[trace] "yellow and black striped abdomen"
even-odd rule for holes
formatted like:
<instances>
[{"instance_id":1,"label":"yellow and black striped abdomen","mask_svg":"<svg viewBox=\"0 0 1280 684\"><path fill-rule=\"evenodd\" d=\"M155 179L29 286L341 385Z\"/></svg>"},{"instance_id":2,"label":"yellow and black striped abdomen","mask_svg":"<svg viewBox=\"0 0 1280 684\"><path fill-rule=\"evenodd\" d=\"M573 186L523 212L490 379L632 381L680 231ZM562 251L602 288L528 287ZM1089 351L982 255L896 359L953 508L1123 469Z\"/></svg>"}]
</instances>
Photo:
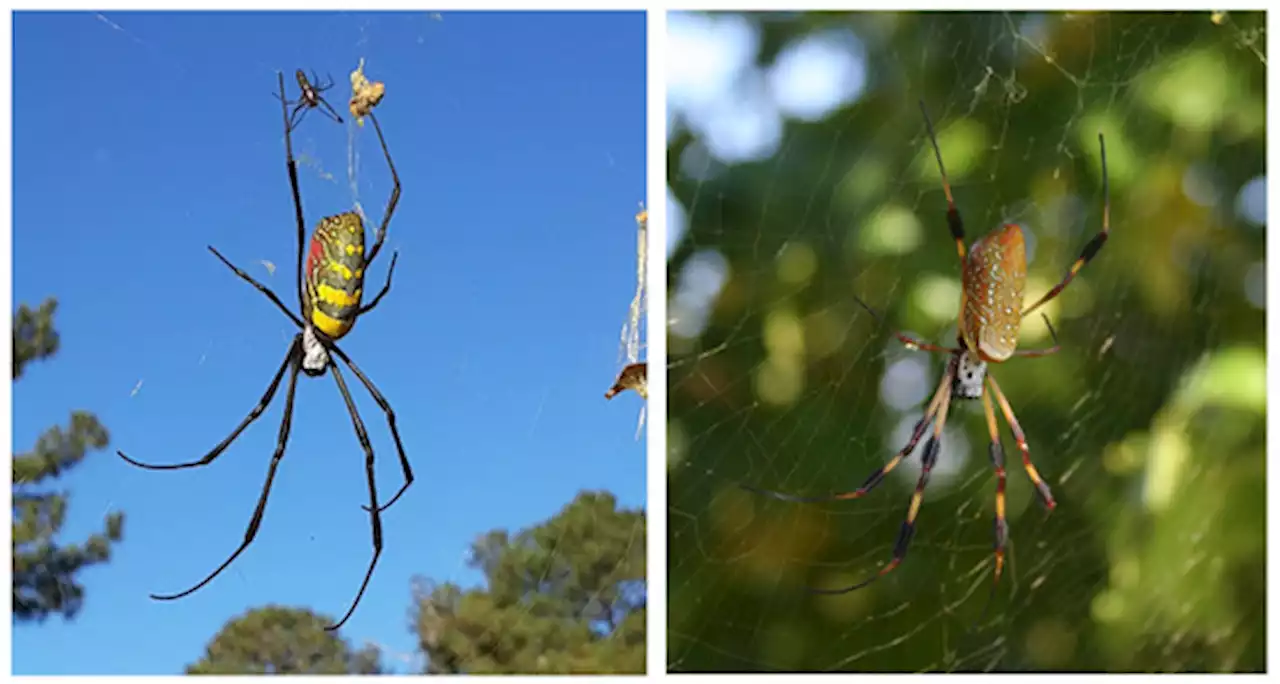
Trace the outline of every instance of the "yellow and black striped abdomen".
<instances>
[{"instance_id":1,"label":"yellow and black striped abdomen","mask_svg":"<svg viewBox=\"0 0 1280 684\"><path fill-rule=\"evenodd\" d=\"M353 211L323 218L313 233L305 269L305 283L311 307L309 318L312 324L331 339L337 339L349 332L356 320L361 303L365 261L364 246L364 228L360 216Z\"/></svg>"}]
</instances>

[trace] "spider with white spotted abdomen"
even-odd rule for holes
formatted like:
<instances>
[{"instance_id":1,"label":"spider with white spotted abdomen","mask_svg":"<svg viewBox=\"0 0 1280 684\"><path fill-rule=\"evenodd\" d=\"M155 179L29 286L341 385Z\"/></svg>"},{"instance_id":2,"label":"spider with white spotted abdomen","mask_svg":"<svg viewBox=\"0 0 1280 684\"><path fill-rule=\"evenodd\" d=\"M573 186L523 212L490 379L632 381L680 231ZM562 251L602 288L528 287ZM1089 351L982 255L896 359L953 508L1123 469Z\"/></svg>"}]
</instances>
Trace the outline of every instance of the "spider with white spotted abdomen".
<instances>
[{"instance_id":1,"label":"spider with white spotted abdomen","mask_svg":"<svg viewBox=\"0 0 1280 684\"><path fill-rule=\"evenodd\" d=\"M742 485L746 490L783 500L808 503L858 499L874 489L916 446L932 423L932 429L923 451L921 471L889 562L870 578L849 586L835 589L812 589L815 593L840 594L863 588L900 566L909 548L925 489L938 457L942 435L952 400L982 400L990 440L989 455L997 478L994 532L994 588L1002 575L1008 532L1005 497L1006 477L1004 453L1000 440L992 396L1008 424L1022 455L1023 466L1046 507L1051 510L1056 504L1048 486L1032 462L1026 437L999 385L987 371L989 363L1001 363L1013 357L1041 357L1060 351L1056 333L1042 312L1054 345L1046 349L1017 350L1019 330L1023 318L1060 294L1084 265L1097 255L1109 236L1110 209L1104 137L1099 134L1104 202L1101 231L1091 239L1060 282L1031 306L1022 309L1026 275L1026 250L1021 226L1009 222L979 239L966 252L962 220L953 198L937 141L924 102L920 104L926 128L936 158L948 206L947 222L962 264L962 289L956 348L924 343L896 330L893 335L909 349L950 354L945 371L921 419L915 424L908 443L854 491L820 496L803 497ZM855 297L856 302L879 320L877 312Z\"/></svg>"}]
</instances>

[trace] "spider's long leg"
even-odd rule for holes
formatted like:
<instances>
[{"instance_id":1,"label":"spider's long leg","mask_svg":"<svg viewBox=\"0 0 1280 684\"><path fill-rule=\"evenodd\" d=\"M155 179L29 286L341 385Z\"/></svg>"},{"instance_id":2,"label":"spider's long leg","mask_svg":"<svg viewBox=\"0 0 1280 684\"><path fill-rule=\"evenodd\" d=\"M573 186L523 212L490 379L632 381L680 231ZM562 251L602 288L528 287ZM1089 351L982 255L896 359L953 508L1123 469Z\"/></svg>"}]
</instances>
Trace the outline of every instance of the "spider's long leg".
<instances>
[{"instance_id":1,"label":"spider's long leg","mask_svg":"<svg viewBox=\"0 0 1280 684\"><path fill-rule=\"evenodd\" d=\"M374 384L352 360L349 356L336 345L331 345L330 350L347 364L385 414L397 451L404 479L404 483L392 498L380 507L378 511L384 511L397 501L414 481L414 475L409 461L405 453L396 423L396 416L390 404Z\"/></svg>"},{"instance_id":2,"label":"spider's long leg","mask_svg":"<svg viewBox=\"0 0 1280 684\"><path fill-rule=\"evenodd\" d=\"M169 595L152 594L151 598L158 600L172 600L181 598L198 590L210 582L230 565L254 540L259 529L276 472L285 450L291 427L297 378L300 368L300 355L291 351L289 380L286 392L286 401L278 437L277 445L254 513L246 529L244 538L241 544L223 563L204 579L192 587L182 592ZM295 341L293 349L297 349L299 336Z\"/></svg>"},{"instance_id":3,"label":"spider's long leg","mask_svg":"<svg viewBox=\"0 0 1280 684\"><path fill-rule=\"evenodd\" d=\"M1104 197L1103 220L1102 230L1088 242L1077 259L1060 282L1047 293L1032 305L1023 311L1022 315L1025 316L1056 297L1063 291L1081 269L1096 256L1108 239L1110 226L1110 213L1109 184L1107 170L1105 143L1103 134L1099 133L1098 137L1101 153L1102 181Z\"/></svg>"},{"instance_id":4,"label":"spider's long leg","mask_svg":"<svg viewBox=\"0 0 1280 684\"><path fill-rule=\"evenodd\" d=\"M282 72L278 72L278 77L282 107L282 115L286 153L286 163L295 211L297 238L297 250L294 285L298 292L300 312L307 312L304 290L302 286L302 269L303 255L306 248L305 239L306 228L299 187L296 163L292 154L291 137L292 125L285 98L285 86Z\"/></svg>"},{"instance_id":5,"label":"spider's long leg","mask_svg":"<svg viewBox=\"0 0 1280 684\"><path fill-rule=\"evenodd\" d=\"M369 583L383 548L382 537L382 527L378 505L374 466L375 456L366 431L338 365L330 361L332 373L348 409L356 433L366 457L366 468L370 502L370 513L373 549L373 554L361 586L352 604L342 618L332 625L324 628L328 631L337 630L348 620L358 605Z\"/></svg>"},{"instance_id":6,"label":"spider's long leg","mask_svg":"<svg viewBox=\"0 0 1280 684\"><path fill-rule=\"evenodd\" d=\"M1047 327L1053 342L1052 346L1044 349L1024 350L1019 350L1014 352L1015 356L1027 358L1033 358L1046 356L1054 354L1060 351L1061 347L1058 337L1055 330L1046 314L1042 313L1041 315Z\"/></svg>"},{"instance_id":7,"label":"spider's long leg","mask_svg":"<svg viewBox=\"0 0 1280 684\"><path fill-rule=\"evenodd\" d=\"M843 594L863 588L889 573L899 566L906 556L915 531L915 524L922 502L924 492L930 478L931 472L936 463L940 449L943 430L947 419L950 405L951 392L946 392L938 409L938 417L933 426L933 432L925 446L925 451L922 461L922 468L903 523L896 541L890 562L869 578L851 586L836 589L810 588L809 592L821 594ZM949 367L948 373L944 375L944 385L950 387L951 372Z\"/></svg>"},{"instance_id":8,"label":"spider's long leg","mask_svg":"<svg viewBox=\"0 0 1280 684\"><path fill-rule=\"evenodd\" d=\"M1000 438L995 414L989 393L982 393L982 399L985 416L990 437L989 454L997 479L994 532L994 553L995 557L993 591L1003 572L1005 547L1008 539L1008 527L1006 517L1006 474L1004 454Z\"/></svg>"},{"instance_id":9,"label":"spider's long leg","mask_svg":"<svg viewBox=\"0 0 1280 684\"><path fill-rule=\"evenodd\" d=\"M360 308L357 315L360 316L365 314L374 309L376 306L389 291L391 286L393 272L398 258L398 250L393 255L384 286L372 300L366 305Z\"/></svg>"},{"instance_id":10,"label":"spider's long leg","mask_svg":"<svg viewBox=\"0 0 1280 684\"><path fill-rule=\"evenodd\" d=\"M281 83L281 93L272 93L273 97L282 102L285 107L296 105L293 111L293 115L288 115L287 118L289 130L296 129L296 125L301 122L294 120L294 117L305 104L305 94L303 94L302 99L295 101L286 98L283 88L283 83Z\"/></svg>"},{"instance_id":11,"label":"spider's long leg","mask_svg":"<svg viewBox=\"0 0 1280 684\"><path fill-rule=\"evenodd\" d=\"M895 329L891 331L898 340L906 347L911 350L921 350L938 353L955 353L963 350L958 348L946 347L920 341L905 334ZM855 302L863 308L876 320L878 325L884 325L884 319L876 310L856 296L852 296Z\"/></svg>"},{"instance_id":12,"label":"spider's long leg","mask_svg":"<svg viewBox=\"0 0 1280 684\"><path fill-rule=\"evenodd\" d=\"M1037 489L1044 504L1048 509L1052 510L1056 504L1049 487L1044 481L1031 460L1028 446L1025 435L1018 422L1012 408L993 377L988 373L987 381L1006 420L1009 424L1022 455L1023 464L1029 477Z\"/></svg>"},{"instance_id":13,"label":"spider's long leg","mask_svg":"<svg viewBox=\"0 0 1280 684\"><path fill-rule=\"evenodd\" d=\"M951 189L933 127L923 100L920 100L920 106L925 122L927 130L935 155L948 205L947 220L950 232L955 241L959 257L963 262L966 252L964 241L965 235L962 218L955 204Z\"/></svg>"},{"instance_id":14,"label":"spider's long leg","mask_svg":"<svg viewBox=\"0 0 1280 684\"><path fill-rule=\"evenodd\" d=\"M307 101L302 100L297 102L289 117L289 125L290 131L297 130L311 106Z\"/></svg>"},{"instance_id":15,"label":"spider's long leg","mask_svg":"<svg viewBox=\"0 0 1280 684\"><path fill-rule=\"evenodd\" d=\"M950 392L950 373L945 374L924 414L915 425L910 438L906 445L887 462L868 477L860 487L854 491L815 496L800 496L762 489L743 484L739 485L743 490L785 501L801 503L817 503L861 498L880 484L891 471L909 454L913 451L936 414L945 394Z\"/></svg>"},{"instance_id":16,"label":"spider's long leg","mask_svg":"<svg viewBox=\"0 0 1280 684\"><path fill-rule=\"evenodd\" d=\"M282 378L298 350L300 336L296 336L286 356L268 387L257 404L234 430L203 457L194 461L175 464L149 464L132 459L123 452L118 450L117 454L128 463L141 468L153 470L173 470L208 465L223 453L251 423L260 417L272 400Z\"/></svg>"},{"instance_id":17,"label":"spider's long leg","mask_svg":"<svg viewBox=\"0 0 1280 684\"><path fill-rule=\"evenodd\" d=\"M343 120L323 97L318 97L317 101L319 105L323 105L322 113L324 113L337 123L342 124Z\"/></svg>"},{"instance_id":18,"label":"spider's long leg","mask_svg":"<svg viewBox=\"0 0 1280 684\"><path fill-rule=\"evenodd\" d=\"M1000 581L1005 563L1005 549L1008 539L1008 526L1006 516L1006 474L1004 454L995 414L989 393L983 391L982 398L984 412L990 438L989 455L997 479L994 528L994 555L993 580L988 596L981 613L974 625L982 622L994 598L996 589Z\"/></svg>"},{"instance_id":19,"label":"spider's long leg","mask_svg":"<svg viewBox=\"0 0 1280 684\"><path fill-rule=\"evenodd\" d=\"M368 115L373 124L393 180L393 189L385 209L384 214L373 245L369 252L366 267L374 261L384 241L389 223L396 207L401 193L401 186L397 171L391 157L376 115L371 111Z\"/></svg>"},{"instance_id":20,"label":"spider's long leg","mask_svg":"<svg viewBox=\"0 0 1280 684\"><path fill-rule=\"evenodd\" d=\"M245 272L234 265L212 246L207 246L210 251L238 276L250 284L267 297L287 316L291 319L296 326L300 328L304 327L302 321L292 312L287 308L274 292L257 281Z\"/></svg>"}]
</instances>

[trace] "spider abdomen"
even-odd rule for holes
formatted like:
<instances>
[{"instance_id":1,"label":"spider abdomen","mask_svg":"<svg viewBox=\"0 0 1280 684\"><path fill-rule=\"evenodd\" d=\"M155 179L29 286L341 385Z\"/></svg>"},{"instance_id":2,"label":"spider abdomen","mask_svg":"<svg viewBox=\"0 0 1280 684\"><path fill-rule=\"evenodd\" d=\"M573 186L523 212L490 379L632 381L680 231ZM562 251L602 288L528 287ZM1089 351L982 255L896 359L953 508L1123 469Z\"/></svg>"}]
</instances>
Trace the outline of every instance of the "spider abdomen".
<instances>
[{"instance_id":1,"label":"spider abdomen","mask_svg":"<svg viewBox=\"0 0 1280 684\"><path fill-rule=\"evenodd\" d=\"M1013 355L1017 347L1026 277L1025 243L1021 229L1017 224L1006 224L974 242L964 261L960 330L966 347L976 352L983 361L1001 362Z\"/></svg>"},{"instance_id":2,"label":"spider abdomen","mask_svg":"<svg viewBox=\"0 0 1280 684\"><path fill-rule=\"evenodd\" d=\"M364 246L364 228L360 216L353 211L323 218L312 235L304 274L305 284L310 304L309 322L330 338L335 340L345 335L353 326L358 315L361 303L365 261Z\"/></svg>"}]
</instances>

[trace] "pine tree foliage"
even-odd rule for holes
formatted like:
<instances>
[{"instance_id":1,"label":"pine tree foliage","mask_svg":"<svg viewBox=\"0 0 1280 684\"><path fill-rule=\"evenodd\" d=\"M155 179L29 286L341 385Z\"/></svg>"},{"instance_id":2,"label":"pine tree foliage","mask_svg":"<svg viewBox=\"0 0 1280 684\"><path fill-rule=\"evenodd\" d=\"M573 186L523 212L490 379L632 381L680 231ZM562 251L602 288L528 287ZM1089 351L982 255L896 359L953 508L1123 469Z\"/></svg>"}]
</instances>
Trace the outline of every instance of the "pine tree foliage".
<instances>
[{"instance_id":1,"label":"pine tree foliage","mask_svg":"<svg viewBox=\"0 0 1280 684\"><path fill-rule=\"evenodd\" d=\"M122 539L123 513L113 512L106 516L104 530L79 543L68 544L57 539L67 516L69 493L54 487L55 481L82 461L89 452L105 448L109 440L108 432L90 412L74 411L67 427L56 426L44 431L31 451L14 454L12 465L12 497L13 616L19 621L41 621L54 613L71 620L84 605L84 589L78 578L82 569L109 561L112 545ZM58 351L60 340L52 321L58 302L48 298L36 311L22 305L14 316L13 339L13 381L20 379L29 362L48 359Z\"/></svg>"}]
</instances>

